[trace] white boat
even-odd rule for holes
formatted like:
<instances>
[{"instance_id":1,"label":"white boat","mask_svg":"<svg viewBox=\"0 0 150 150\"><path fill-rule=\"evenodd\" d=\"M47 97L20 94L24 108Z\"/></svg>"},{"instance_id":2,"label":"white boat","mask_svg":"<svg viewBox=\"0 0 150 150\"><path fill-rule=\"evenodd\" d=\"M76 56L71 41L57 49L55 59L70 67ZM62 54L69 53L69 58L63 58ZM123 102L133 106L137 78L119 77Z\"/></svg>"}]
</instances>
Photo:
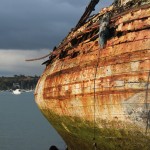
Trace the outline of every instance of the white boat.
<instances>
[{"instance_id":1,"label":"white boat","mask_svg":"<svg viewBox=\"0 0 150 150\"><path fill-rule=\"evenodd\" d=\"M24 92L34 92L34 90L30 89L32 90L27 90Z\"/></svg>"},{"instance_id":2,"label":"white boat","mask_svg":"<svg viewBox=\"0 0 150 150\"><path fill-rule=\"evenodd\" d=\"M17 95L21 94L21 90L19 89L15 89L17 90L13 90L12 93L16 95Z\"/></svg>"}]
</instances>

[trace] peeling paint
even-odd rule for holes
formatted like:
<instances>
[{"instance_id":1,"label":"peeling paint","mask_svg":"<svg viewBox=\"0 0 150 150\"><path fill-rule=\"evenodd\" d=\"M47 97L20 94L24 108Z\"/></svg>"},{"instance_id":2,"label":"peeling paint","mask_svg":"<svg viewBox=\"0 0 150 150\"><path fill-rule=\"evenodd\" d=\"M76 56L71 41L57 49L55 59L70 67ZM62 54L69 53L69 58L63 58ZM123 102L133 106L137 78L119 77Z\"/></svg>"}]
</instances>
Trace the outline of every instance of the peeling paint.
<instances>
[{"instance_id":1,"label":"peeling paint","mask_svg":"<svg viewBox=\"0 0 150 150\"><path fill-rule=\"evenodd\" d=\"M67 36L53 53L56 57L54 58L53 62L46 66L46 68L37 85L35 92L35 96L36 102L44 114L62 136L70 148L77 150L78 149L72 145L74 138L77 139L76 143L81 145L81 147L91 150L91 140L93 137L94 128L96 128L97 134L99 141L97 141L99 146L101 145L104 149L114 150L127 149L135 150L138 148L148 150L150 146L148 141L146 140L150 138L150 128L147 124L147 110L146 106L150 107L150 90L148 85L148 97L145 101L146 89L148 83L148 79L150 68L150 4L135 8L132 8L125 10L120 14L113 16L110 20L110 29L112 33L108 39L105 46L101 49L98 43L98 21L107 11L115 14L115 7L112 6L104 9L88 21L82 26L76 30L70 32ZM62 50L67 51L67 55L64 57L59 57ZM148 126L148 132L145 136L145 131ZM95 122L96 127L92 126ZM110 146L108 143L111 141Z\"/></svg>"}]
</instances>

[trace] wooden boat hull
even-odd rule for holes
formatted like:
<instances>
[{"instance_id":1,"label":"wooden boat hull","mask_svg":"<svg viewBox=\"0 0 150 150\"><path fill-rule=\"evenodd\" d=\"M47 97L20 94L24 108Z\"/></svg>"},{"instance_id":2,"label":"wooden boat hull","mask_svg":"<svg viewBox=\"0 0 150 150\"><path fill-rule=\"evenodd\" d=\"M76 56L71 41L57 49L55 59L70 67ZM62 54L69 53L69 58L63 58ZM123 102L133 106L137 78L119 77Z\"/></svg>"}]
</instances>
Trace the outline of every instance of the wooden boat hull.
<instances>
[{"instance_id":1,"label":"wooden boat hull","mask_svg":"<svg viewBox=\"0 0 150 150\"><path fill-rule=\"evenodd\" d=\"M71 150L76 150L83 149L90 150L97 145L97 149L106 150L125 150L129 149L132 150L143 149L148 150L150 147L150 119L148 115L150 99L149 81L150 61L150 7L146 6L145 7L128 12L125 13L120 16L111 19L115 27L116 34L112 37L108 39L104 48L100 48L99 43L98 44L99 38L93 39L87 39L67 51L67 56L60 59L56 57L56 58L52 63L47 66L38 83L35 92L35 96L36 102L42 112L62 137ZM62 51L53 52L57 55Z\"/></svg>"}]
</instances>

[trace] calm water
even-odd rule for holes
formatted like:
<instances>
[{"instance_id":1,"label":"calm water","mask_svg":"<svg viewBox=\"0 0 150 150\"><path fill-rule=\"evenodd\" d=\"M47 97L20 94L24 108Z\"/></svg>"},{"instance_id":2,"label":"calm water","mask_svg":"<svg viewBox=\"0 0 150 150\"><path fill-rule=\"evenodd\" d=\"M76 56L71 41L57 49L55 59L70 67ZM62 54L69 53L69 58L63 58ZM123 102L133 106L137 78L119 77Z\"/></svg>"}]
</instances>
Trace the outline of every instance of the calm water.
<instances>
[{"instance_id":1,"label":"calm water","mask_svg":"<svg viewBox=\"0 0 150 150\"><path fill-rule=\"evenodd\" d=\"M0 92L0 150L49 150L50 145L56 145L59 149L64 150L65 148L65 144L61 138L53 128L42 115L38 108L37 107L34 101L34 97L33 93L23 93L20 95L14 95L9 92Z\"/></svg>"}]
</instances>

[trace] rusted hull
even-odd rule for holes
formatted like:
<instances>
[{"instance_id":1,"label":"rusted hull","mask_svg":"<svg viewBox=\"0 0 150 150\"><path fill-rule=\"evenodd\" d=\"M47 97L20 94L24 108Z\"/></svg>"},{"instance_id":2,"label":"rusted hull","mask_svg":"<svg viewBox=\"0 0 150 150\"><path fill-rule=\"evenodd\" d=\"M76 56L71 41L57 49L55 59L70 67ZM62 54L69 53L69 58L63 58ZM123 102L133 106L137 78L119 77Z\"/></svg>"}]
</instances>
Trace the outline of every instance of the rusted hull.
<instances>
[{"instance_id":1,"label":"rusted hull","mask_svg":"<svg viewBox=\"0 0 150 150\"><path fill-rule=\"evenodd\" d=\"M88 39L69 50L67 57L60 59L56 58L55 61L47 66L37 85L35 93L36 102L43 113L50 122L63 138L70 149L75 150L83 149L90 150L93 148L93 144L96 143L98 149L105 150L109 150L113 149L117 150L138 149L143 149L148 150L150 147L150 119L147 114L149 109L150 97L149 82L150 60L150 7L141 8L125 14L120 17L111 20L116 28L116 35L107 41L105 48L101 49L98 43L98 37L94 40L88 41ZM56 55L61 51L55 51Z\"/></svg>"}]
</instances>

